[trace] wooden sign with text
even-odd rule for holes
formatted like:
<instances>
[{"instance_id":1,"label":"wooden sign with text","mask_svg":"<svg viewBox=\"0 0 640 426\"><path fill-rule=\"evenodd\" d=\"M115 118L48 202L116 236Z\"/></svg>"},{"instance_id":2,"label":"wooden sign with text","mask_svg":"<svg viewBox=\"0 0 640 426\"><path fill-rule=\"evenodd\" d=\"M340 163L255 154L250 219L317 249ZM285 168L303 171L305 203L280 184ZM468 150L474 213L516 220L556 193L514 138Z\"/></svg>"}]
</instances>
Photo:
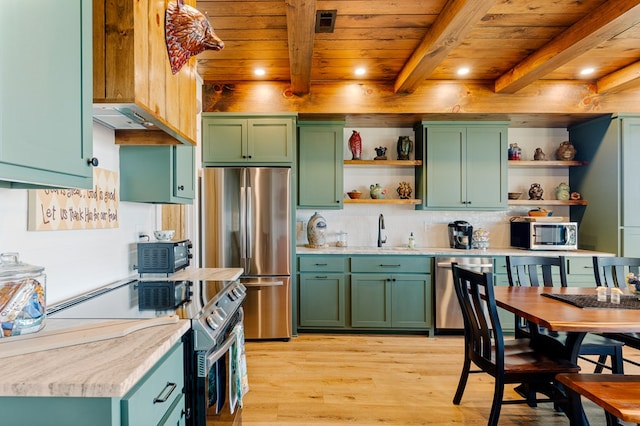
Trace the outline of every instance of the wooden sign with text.
<instances>
[{"instance_id":1,"label":"wooden sign with text","mask_svg":"<svg viewBox=\"0 0 640 426\"><path fill-rule=\"evenodd\" d=\"M119 174L105 169L93 168L93 189L57 189L29 190L28 221L28 230L33 231L119 228L118 212L119 204Z\"/></svg>"}]
</instances>

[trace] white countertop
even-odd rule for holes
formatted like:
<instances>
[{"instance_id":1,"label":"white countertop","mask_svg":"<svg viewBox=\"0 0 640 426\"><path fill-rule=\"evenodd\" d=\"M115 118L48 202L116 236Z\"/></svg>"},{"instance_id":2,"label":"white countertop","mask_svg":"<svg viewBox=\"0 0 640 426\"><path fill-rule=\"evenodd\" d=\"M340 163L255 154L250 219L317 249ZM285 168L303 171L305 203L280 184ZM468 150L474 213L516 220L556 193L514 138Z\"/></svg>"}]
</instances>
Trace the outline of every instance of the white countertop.
<instances>
[{"instance_id":1,"label":"white countertop","mask_svg":"<svg viewBox=\"0 0 640 426\"><path fill-rule=\"evenodd\" d=\"M1 359L4 371L0 375L0 396L79 397L122 397L177 343L190 326L190 320L179 320L174 323L149 327L115 338L14 356ZM54 330L67 320L47 319L45 328L34 336L49 329ZM124 325L136 320L118 320Z\"/></svg>"},{"instance_id":2,"label":"white countertop","mask_svg":"<svg viewBox=\"0 0 640 426\"><path fill-rule=\"evenodd\" d=\"M417 255L449 257L463 257L467 256L474 257L517 256L564 256L581 257L604 256L614 256L614 254L609 253L585 250L575 250L565 251L549 250L545 251L537 250L527 250L508 247L498 248L491 248L484 250L470 249L472 250L455 249L448 247L418 247L411 249L407 247L399 247L383 246L382 248L367 246L353 246L341 247L331 246L324 248L310 248L303 246L296 246L296 254L301 255L313 254L318 255L340 254L343 255L360 255L364 254L369 255L373 254L378 255Z\"/></svg>"}]
</instances>

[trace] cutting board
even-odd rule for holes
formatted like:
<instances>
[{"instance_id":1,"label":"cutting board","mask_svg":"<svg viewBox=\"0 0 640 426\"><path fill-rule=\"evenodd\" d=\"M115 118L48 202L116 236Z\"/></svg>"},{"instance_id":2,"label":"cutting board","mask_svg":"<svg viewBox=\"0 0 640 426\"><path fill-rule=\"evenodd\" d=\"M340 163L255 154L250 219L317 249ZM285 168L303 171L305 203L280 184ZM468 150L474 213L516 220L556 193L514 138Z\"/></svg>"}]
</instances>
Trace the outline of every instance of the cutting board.
<instances>
[{"instance_id":1,"label":"cutting board","mask_svg":"<svg viewBox=\"0 0 640 426\"><path fill-rule=\"evenodd\" d=\"M20 355L88 343L122 337L136 331L151 327L178 323L179 318L175 314L156 318L140 320L120 320L108 321L56 330L46 331L20 336L16 336L0 339L0 359Z\"/></svg>"}]
</instances>

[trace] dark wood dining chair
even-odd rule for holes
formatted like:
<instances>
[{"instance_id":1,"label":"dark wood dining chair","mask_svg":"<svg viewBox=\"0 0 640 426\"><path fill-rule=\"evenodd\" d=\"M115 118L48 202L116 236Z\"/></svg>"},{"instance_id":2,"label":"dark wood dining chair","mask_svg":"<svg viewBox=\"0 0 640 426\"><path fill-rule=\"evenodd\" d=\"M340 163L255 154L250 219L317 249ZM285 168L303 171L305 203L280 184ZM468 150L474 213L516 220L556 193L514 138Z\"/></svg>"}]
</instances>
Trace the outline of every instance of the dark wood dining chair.
<instances>
[{"instance_id":1,"label":"dark wood dining chair","mask_svg":"<svg viewBox=\"0 0 640 426\"><path fill-rule=\"evenodd\" d=\"M630 272L636 275L640 274L640 258L626 257L604 257L594 256L593 261L595 280L597 286L624 288L626 287L625 277ZM603 336L619 341L635 349L640 349L640 333L605 333ZM640 363L625 358L624 361L628 362L639 367Z\"/></svg>"},{"instance_id":2,"label":"dark wood dining chair","mask_svg":"<svg viewBox=\"0 0 640 426\"><path fill-rule=\"evenodd\" d=\"M547 257L543 256L506 256L509 285L514 286L541 286L552 287L558 283L562 287L567 287L566 260L564 256ZM588 334L583 341L579 354L581 360L596 364L595 372L600 373L606 368L617 374L623 374L624 369L622 348L624 344L617 340L594 334ZM524 321L521 317L516 317L515 332L516 337L530 337L532 333L546 333L556 338L564 338L563 334L550 332L536 325ZM599 360L595 361L585 356L592 355L598 356ZM610 357L611 365L605 364Z\"/></svg>"},{"instance_id":3,"label":"dark wood dining chair","mask_svg":"<svg viewBox=\"0 0 640 426\"><path fill-rule=\"evenodd\" d=\"M491 274L474 272L460 267L454 262L452 266L455 292L462 311L464 323L465 356L463 367L453 403L459 406L470 373L483 372L492 376L495 380L494 393L488 425L497 425L503 404L542 403L542 402L567 403L567 398L555 385L555 376L561 373L578 372L580 367L567 361L550 358L530 347L530 339L525 338L504 340L493 291L493 279ZM539 398L530 394L524 399L504 400L504 385L528 383L533 390L545 387L553 387L557 393L551 397ZM480 369L471 371L471 363Z\"/></svg>"}]
</instances>

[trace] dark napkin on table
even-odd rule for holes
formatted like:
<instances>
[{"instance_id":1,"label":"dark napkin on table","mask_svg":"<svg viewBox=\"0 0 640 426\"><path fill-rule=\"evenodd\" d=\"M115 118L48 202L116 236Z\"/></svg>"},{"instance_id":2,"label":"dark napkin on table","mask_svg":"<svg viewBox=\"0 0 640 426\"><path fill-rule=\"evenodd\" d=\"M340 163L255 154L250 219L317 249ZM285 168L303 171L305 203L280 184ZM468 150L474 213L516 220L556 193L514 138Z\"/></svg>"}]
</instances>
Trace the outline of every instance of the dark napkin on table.
<instances>
[{"instance_id":1,"label":"dark napkin on table","mask_svg":"<svg viewBox=\"0 0 640 426\"><path fill-rule=\"evenodd\" d=\"M597 295L580 295L564 294L542 293L543 296L562 301L581 308L588 309L633 309L640 310L640 299L639 301L635 295L621 295L620 304L615 304L608 301L605 302L597 301Z\"/></svg>"}]
</instances>

